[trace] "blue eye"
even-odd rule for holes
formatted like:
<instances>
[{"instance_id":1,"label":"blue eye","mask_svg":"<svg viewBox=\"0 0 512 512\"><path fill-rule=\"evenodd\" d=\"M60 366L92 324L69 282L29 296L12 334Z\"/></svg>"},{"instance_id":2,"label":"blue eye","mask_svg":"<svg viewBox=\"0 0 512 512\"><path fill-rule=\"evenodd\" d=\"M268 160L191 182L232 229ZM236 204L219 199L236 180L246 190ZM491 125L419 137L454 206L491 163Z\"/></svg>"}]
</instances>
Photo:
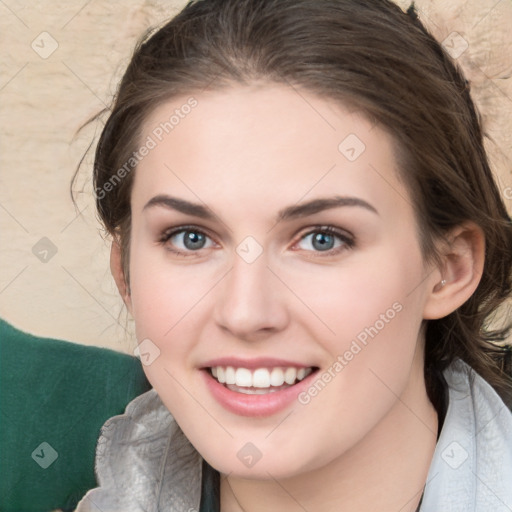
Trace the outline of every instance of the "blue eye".
<instances>
[{"instance_id":1,"label":"blue eye","mask_svg":"<svg viewBox=\"0 0 512 512\"><path fill-rule=\"evenodd\" d=\"M174 238L181 241L183 248L174 249L170 248L169 250L177 254L185 256L192 255L186 253L195 252L208 247L205 247L205 241L210 238L204 232L193 227L189 226L190 227L183 227L170 231L165 232L159 240L162 244L166 244ZM173 243L171 244L174 246L177 244Z\"/></svg>"},{"instance_id":2,"label":"blue eye","mask_svg":"<svg viewBox=\"0 0 512 512\"><path fill-rule=\"evenodd\" d=\"M315 252L326 253L330 255L336 254L345 249L352 248L355 244L354 240L347 235L335 229L331 226L327 226L325 227L318 227L304 235L301 239L299 243L312 237L310 242L315 251ZM335 245L336 239L342 242L336 246Z\"/></svg>"},{"instance_id":3,"label":"blue eye","mask_svg":"<svg viewBox=\"0 0 512 512\"><path fill-rule=\"evenodd\" d=\"M165 231L160 237L159 242L166 247L166 249L178 255L186 257L193 256L201 250L211 248L215 245L210 237L201 230L193 226L182 226L178 228ZM324 253L328 256L332 256L344 250L349 249L355 246L355 240L346 234L337 230L331 226L318 226L302 236L296 245L306 240L313 235L310 242L314 252L319 254ZM336 240L340 241L336 246ZM311 252L310 248L305 250Z\"/></svg>"}]
</instances>

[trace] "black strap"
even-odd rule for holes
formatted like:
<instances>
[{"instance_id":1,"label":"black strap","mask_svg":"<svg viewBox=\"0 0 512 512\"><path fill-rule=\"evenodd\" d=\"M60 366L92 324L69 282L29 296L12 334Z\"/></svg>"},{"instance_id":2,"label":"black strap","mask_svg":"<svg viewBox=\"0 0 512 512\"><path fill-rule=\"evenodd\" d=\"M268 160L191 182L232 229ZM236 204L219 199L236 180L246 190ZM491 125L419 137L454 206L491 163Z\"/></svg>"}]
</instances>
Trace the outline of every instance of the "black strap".
<instances>
[{"instance_id":1,"label":"black strap","mask_svg":"<svg viewBox=\"0 0 512 512\"><path fill-rule=\"evenodd\" d=\"M212 467L203 459L201 489L201 499L199 512L220 512L220 473Z\"/></svg>"}]
</instances>

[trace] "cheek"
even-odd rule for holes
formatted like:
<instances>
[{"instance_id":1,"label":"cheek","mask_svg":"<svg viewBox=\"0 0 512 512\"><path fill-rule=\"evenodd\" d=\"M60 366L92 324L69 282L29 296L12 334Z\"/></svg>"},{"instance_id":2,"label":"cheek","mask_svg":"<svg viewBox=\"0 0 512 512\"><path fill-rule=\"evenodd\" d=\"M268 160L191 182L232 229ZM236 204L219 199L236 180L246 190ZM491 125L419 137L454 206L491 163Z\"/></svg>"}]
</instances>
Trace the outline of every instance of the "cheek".
<instances>
[{"instance_id":1,"label":"cheek","mask_svg":"<svg viewBox=\"0 0 512 512\"><path fill-rule=\"evenodd\" d=\"M139 340L143 337L153 337L157 340L164 340L171 336L176 330L180 330L194 313L194 309L213 286L211 281L203 270L195 269L191 266L171 263L169 256L164 249L160 248L151 250L140 248L134 242L131 255L130 266L133 318L134 316Z\"/></svg>"},{"instance_id":2,"label":"cheek","mask_svg":"<svg viewBox=\"0 0 512 512\"><path fill-rule=\"evenodd\" d=\"M313 281L304 280L296 288L297 295L308 298L308 308L313 313L305 315L304 325L315 331L311 334L331 357L330 367L334 384L331 390L337 389L340 397L344 397L339 404L345 403L347 415L352 410L366 409L364 414L378 414L376 408L366 408L378 398L385 403L387 398L393 400L393 393L400 394L405 386L413 361L422 319L422 291L418 285L422 280L422 258L416 248L398 253L393 247L405 247L391 243L350 261L350 266L323 274L319 272ZM336 395L330 395L329 400L336 400Z\"/></svg>"},{"instance_id":3,"label":"cheek","mask_svg":"<svg viewBox=\"0 0 512 512\"><path fill-rule=\"evenodd\" d=\"M338 266L318 266L313 273L302 272L298 269L280 269L285 281L294 283L293 291L304 305L303 314L294 320L302 321L315 330L315 339L332 340L332 345L342 350L355 338L362 340L369 339L376 330L381 334L385 331L397 333L410 322L412 330L398 338L414 333L413 342L416 338L414 329L421 318L421 295L413 291L422 280L422 264L420 254L415 249L399 252L393 247L404 247L400 244L391 242L349 257Z\"/></svg>"},{"instance_id":4,"label":"cheek","mask_svg":"<svg viewBox=\"0 0 512 512\"><path fill-rule=\"evenodd\" d=\"M177 418L186 418L190 415L196 417L185 386L190 370L190 355L199 337L196 333L198 325L197 314L197 305L206 292L205 285L199 287L198 280L192 281L176 267L171 271L171 266L149 265L145 264L138 267L138 261L148 261L135 257L133 261L132 301L137 341L148 344L154 356L149 364L144 364L143 369L148 380L157 392L170 412Z\"/></svg>"},{"instance_id":5,"label":"cheek","mask_svg":"<svg viewBox=\"0 0 512 512\"><path fill-rule=\"evenodd\" d=\"M206 279L201 279L183 266L171 265L167 262L163 251L152 251L139 249L135 244L131 254L131 272L132 313L135 323L137 343L145 342L156 355L155 359L148 365L144 365L143 369L149 381L158 392L180 399L180 388L178 384L189 369L190 354L200 336L195 335L199 324L197 317L203 299L211 286Z\"/></svg>"}]
</instances>

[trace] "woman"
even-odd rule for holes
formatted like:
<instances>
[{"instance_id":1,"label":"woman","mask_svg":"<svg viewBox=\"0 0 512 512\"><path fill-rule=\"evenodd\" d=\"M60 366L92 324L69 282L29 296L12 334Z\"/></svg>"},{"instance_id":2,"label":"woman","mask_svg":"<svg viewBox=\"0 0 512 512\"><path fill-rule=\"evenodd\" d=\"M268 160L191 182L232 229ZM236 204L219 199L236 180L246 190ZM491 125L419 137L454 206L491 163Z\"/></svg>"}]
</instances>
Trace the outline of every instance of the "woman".
<instances>
[{"instance_id":1,"label":"woman","mask_svg":"<svg viewBox=\"0 0 512 512\"><path fill-rule=\"evenodd\" d=\"M98 444L96 463L99 488L89 491L76 510L277 511L381 510L385 511L502 510L512 509L512 446L511 381L501 369L505 350L491 342L505 339L510 326L491 331L487 321L511 294L512 226L484 152L480 122L464 77L411 11L407 14L387 0L208 0L189 3L181 13L138 45L123 79L96 150L94 181L98 211L112 237L111 269L121 295L135 321L139 356L154 389L130 402L125 414L107 420Z\"/></svg>"}]
</instances>

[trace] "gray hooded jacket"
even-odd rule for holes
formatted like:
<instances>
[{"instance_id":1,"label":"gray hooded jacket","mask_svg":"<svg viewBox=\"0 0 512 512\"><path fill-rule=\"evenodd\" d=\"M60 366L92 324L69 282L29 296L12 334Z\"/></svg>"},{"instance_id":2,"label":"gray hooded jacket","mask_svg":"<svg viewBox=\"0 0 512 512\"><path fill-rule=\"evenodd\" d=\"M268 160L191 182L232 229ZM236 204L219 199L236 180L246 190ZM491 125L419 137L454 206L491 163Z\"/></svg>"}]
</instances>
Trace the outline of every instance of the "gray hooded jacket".
<instances>
[{"instance_id":1,"label":"gray hooded jacket","mask_svg":"<svg viewBox=\"0 0 512 512\"><path fill-rule=\"evenodd\" d=\"M200 511L202 467L202 458L185 436L155 391L152 389L130 401L124 414L115 416L105 422L96 447L95 469L99 487L89 490L79 503L75 512L194 512ZM462 361L458 360L445 370L444 375L448 385L449 399L447 412L430 467L419 512L512 512L512 413L491 386Z\"/></svg>"}]
</instances>

